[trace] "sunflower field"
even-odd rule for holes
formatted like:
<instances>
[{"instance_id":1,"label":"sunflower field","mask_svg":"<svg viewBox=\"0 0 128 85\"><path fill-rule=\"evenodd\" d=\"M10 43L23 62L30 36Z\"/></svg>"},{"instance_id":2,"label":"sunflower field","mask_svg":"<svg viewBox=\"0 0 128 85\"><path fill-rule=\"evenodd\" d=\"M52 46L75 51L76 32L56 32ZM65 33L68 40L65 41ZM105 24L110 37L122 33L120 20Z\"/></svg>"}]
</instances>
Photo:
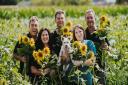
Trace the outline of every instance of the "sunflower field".
<instances>
[{"instance_id":1,"label":"sunflower field","mask_svg":"<svg viewBox=\"0 0 128 85\"><path fill-rule=\"evenodd\" d=\"M45 27L49 28L52 32L56 27L54 20L54 14L57 9L61 9L65 11L66 13L66 20L71 20L74 25L76 24L80 24L85 28L87 27L84 16L85 12L88 8L93 8L96 13L96 22L98 26L99 24L99 20L100 16L105 15L110 21L110 30L108 34L108 38L112 49L112 53L111 51L112 56L106 55L104 55L104 59L106 60L106 68L105 72L107 76L107 85L128 85L128 6L77 6L79 7L73 6L65 6L67 7L62 6L62 7L53 6L51 7L27 7L29 8L23 7L0 7L0 85L30 85L30 80L27 78L22 77L22 76L18 71L19 66L19 62L14 59L12 54L13 54L14 47L16 43L18 40L18 35L23 33L27 33L28 29L28 25L29 19L32 15L39 17L40 27L40 28Z\"/></svg>"}]
</instances>

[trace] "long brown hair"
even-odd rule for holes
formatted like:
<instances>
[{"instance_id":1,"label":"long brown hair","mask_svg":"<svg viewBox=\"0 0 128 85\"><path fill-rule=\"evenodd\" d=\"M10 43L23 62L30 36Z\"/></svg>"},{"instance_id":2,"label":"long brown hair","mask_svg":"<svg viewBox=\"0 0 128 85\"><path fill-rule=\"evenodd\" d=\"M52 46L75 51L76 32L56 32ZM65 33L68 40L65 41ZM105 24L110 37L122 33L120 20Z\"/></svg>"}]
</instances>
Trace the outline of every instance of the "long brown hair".
<instances>
[{"instance_id":1,"label":"long brown hair","mask_svg":"<svg viewBox=\"0 0 128 85\"><path fill-rule=\"evenodd\" d=\"M82 30L84 35L83 39L86 39L85 31L81 25L79 24L75 26L73 30L73 40L76 41L77 41L75 34L76 27L77 28L78 28Z\"/></svg>"},{"instance_id":2,"label":"long brown hair","mask_svg":"<svg viewBox=\"0 0 128 85\"><path fill-rule=\"evenodd\" d=\"M40 29L36 43L36 50L41 49L45 48L44 47L44 44L41 39L41 35L43 31L47 31L49 36L49 40L48 44L51 51L52 49L52 45L51 38L51 34L49 30L50 29L45 28L41 28L43 29Z\"/></svg>"}]
</instances>

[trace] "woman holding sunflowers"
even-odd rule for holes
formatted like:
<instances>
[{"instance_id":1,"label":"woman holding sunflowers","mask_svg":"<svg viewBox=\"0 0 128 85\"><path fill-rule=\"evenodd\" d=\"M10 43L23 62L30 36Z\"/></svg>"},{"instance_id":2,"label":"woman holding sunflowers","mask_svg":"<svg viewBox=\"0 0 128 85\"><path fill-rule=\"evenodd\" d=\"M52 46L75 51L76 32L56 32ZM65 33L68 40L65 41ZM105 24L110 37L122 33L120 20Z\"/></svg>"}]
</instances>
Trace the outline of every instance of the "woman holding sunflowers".
<instances>
[{"instance_id":1,"label":"woman holding sunflowers","mask_svg":"<svg viewBox=\"0 0 128 85\"><path fill-rule=\"evenodd\" d=\"M55 72L55 70L54 70L56 66L55 66L57 61L56 56L50 56L53 55L53 49L52 51L53 47L52 49L51 38L50 32L46 27L45 29L41 29L39 32L36 44L36 49L33 53L33 59L31 61L31 74L32 80L31 80L33 84L33 85L37 84L38 85L42 84L42 83L46 85L48 84L48 85L52 82L49 81L52 76L54 76ZM46 80L45 82L43 81ZM51 61L52 59L52 63Z\"/></svg>"},{"instance_id":2,"label":"woman holding sunflowers","mask_svg":"<svg viewBox=\"0 0 128 85\"><path fill-rule=\"evenodd\" d=\"M89 67L93 65L95 60L96 50L95 46L93 42L89 40L84 40L86 39L83 27L80 25L76 25L73 30L73 36L74 42L78 42L82 45L78 45L80 46L76 48L80 48L80 51L82 55L80 56L86 57L85 61L84 59L83 61L81 57L81 59L78 57L79 55L75 56L74 54L75 57L73 58L76 59L72 61L75 66L76 67L78 71L76 72L80 72L79 71L83 73L80 75L79 74L79 78L77 77L72 78L75 80L73 81L79 81L78 85L79 84L81 85L85 84L88 85L92 85L92 77L91 70L89 70ZM78 80L81 79L83 80ZM76 58L77 56L77 60Z\"/></svg>"}]
</instances>

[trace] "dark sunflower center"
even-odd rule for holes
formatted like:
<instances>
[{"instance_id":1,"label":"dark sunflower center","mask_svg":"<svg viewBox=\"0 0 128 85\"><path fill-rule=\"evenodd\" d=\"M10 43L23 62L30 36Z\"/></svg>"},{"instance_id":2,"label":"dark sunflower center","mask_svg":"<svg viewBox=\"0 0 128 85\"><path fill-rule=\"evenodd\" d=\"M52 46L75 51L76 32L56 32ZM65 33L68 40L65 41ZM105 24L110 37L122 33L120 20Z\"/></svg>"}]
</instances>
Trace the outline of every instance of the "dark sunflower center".
<instances>
[{"instance_id":1,"label":"dark sunflower center","mask_svg":"<svg viewBox=\"0 0 128 85\"><path fill-rule=\"evenodd\" d=\"M68 29L64 29L64 32L68 32Z\"/></svg>"},{"instance_id":2,"label":"dark sunflower center","mask_svg":"<svg viewBox=\"0 0 128 85\"><path fill-rule=\"evenodd\" d=\"M37 54L40 56L38 57L42 57L42 53Z\"/></svg>"}]
</instances>

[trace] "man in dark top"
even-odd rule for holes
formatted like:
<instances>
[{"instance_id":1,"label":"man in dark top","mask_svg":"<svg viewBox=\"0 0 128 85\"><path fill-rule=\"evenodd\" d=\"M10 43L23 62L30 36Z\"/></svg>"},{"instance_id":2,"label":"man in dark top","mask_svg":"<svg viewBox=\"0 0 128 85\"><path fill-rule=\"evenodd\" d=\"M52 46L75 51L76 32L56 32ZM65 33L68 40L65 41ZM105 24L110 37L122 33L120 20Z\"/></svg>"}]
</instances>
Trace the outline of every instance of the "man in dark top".
<instances>
[{"instance_id":1,"label":"man in dark top","mask_svg":"<svg viewBox=\"0 0 128 85\"><path fill-rule=\"evenodd\" d=\"M93 10L91 9L87 10L87 11L85 15L85 19L88 27L87 28L85 32L86 34L86 39L92 40L94 43L96 47L97 51L96 59L96 63L98 64L100 68L104 70L105 68L105 61L102 65L103 60L102 62L102 50L103 48L108 49L109 43L106 37L105 42L106 44L107 42L107 45L102 43L102 40L100 40L99 36L95 34L96 29L95 22L95 14ZM105 78L105 73L100 71L99 70L95 68L95 72L96 76L100 77L99 78L98 83L101 85L106 85Z\"/></svg>"},{"instance_id":2,"label":"man in dark top","mask_svg":"<svg viewBox=\"0 0 128 85\"><path fill-rule=\"evenodd\" d=\"M38 31L39 25L39 24L38 20L36 16L32 16L30 19L29 24L29 33L27 35L28 38L32 38L36 41ZM15 47L14 50L13 55L15 59L20 61L20 67L19 72L22 74L24 67L24 63L28 61L25 56L26 55L22 56L24 55L18 55L17 51L18 50L16 49L21 47L19 43L20 42L17 42ZM27 69L30 70L30 65L29 67L28 65L29 68ZM29 73L26 74L29 75ZM31 71L27 71L29 72Z\"/></svg>"},{"instance_id":3,"label":"man in dark top","mask_svg":"<svg viewBox=\"0 0 128 85\"><path fill-rule=\"evenodd\" d=\"M62 44L61 39L61 29L64 25L65 21L65 14L62 10L58 10L55 14L55 22L57 27L53 33L52 34L52 40L53 46L53 50L57 55L58 57L59 55L59 54L61 47Z\"/></svg>"},{"instance_id":4,"label":"man in dark top","mask_svg":"<svg viewBox=\"0 0 128 85\"><path fill-rule=\"evenodd\" d=\"M60 51L62 43L61 38L62 32L61 34L62 31L61 30L64 25L65 21L65 15L64 11L60 10L58 10L55 14L55 21L57 28L56 28L54 32L53 30L52 36L53 50L57 55L58 57L60 52ZM58 77L59 81L57 85L70 85L69 82L68 83L66 78L67 78L66 74L64 78L62 75L63 75L62 71L63 73L63 65L62 65L60 66L59 67L59 71L58 75L60 75L61 79L59 78ZM65 56L67 55L62 55Z\"/></svg>"}]
</instances>

